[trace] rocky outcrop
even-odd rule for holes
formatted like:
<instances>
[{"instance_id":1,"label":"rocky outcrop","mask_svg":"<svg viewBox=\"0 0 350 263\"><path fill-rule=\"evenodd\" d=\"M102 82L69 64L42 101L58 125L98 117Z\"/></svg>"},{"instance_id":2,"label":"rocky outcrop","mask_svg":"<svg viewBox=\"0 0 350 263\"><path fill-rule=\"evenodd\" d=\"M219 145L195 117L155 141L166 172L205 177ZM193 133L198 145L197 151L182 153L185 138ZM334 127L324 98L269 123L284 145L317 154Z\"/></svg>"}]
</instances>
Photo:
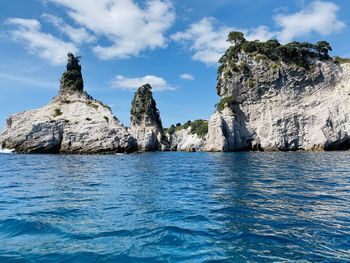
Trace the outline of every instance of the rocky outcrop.
<instances>
[{"instance_id":1,"label":"rocky outcrop","mask_svg":"<svg viewBox=\"0 0 350 263\"><path fill-rule=\"evenodd\" d=\"M196 134L191 133L191 127L189 127L189 128L176 131L172 134L168 135L171 146L171 150L174 151L184 151L189 152L204 151L205 139Z\"/></svg>"},{"instance_id":2,"label":"rocky outcrop","mask_svg":"<svg viewBox=\"0 0 350 263\"><path fill-rule=\"evenodd\" d=\"M223 111L216 111L210 119L208 124L209 128L205 147L205 151L221 152L222 151L232 151L238 147L235 143L235 138L239 139L239 136L235 136L235 132L234 127L236 126L235 115L230 107L225 107Z\"/></svg>"},{"instance_id":3,"label":"rocky outcrop","mask_svg":"<svg viewBox=\"0 0 350 263\"><path fill-rule=\"evenodd\" d=\"M123 152L132 152L138 149L136 141L112 113L109 107L94 99L83 91L83 83L79 61L71 53L69 56L67 70L62 77L59 95L54 98L50 103L42 108L28 111L13 115L8 118L6 129L0 134L0 143L3 148L13 149L18 153L53 153L76 154L99 154Z\"/></svg>"},{"instance_id":4,"label":"rocky outcrop","mask_svg":"<svg viewBox=\"0 0 350 263\"><path fill-rule=\"evenodd\" d=\"M152 91L152 87L148 84L147 84L140 87L136 92L132 102L131 111L131 123L129 131L132 135L137 141L138 145L138 149L141 151L151 151L168 150L170 149L170 145L167 138L164 133L160 116L158 109L157 109L155 100L153 98Z\"/></svg>"},{"instance_id":5,"label":"rocky outcrop","mask_svg":"<svg viewBox=\"0 0 350 263\"><path fill-rule=\"evenodd\" d=\"M219 78L217 89L218 94L223 100L229 98L233 101L230 105L226 105L224 110L218 111L213 115L209 123L209 131L206 150L211 151L262 150L280 150L284 151L297 150L327 150L350 149L350 63L340 64L329 58L308 58L306 67L287 61L276 61L255 53L240 51L231 60L226 62L225 68Z\"/></svg>"},{"instance_id":6,"label":"rocky outcrop","mask_svg":"<svg viewBox=\"0 0 350 263\"><path fill-rule=\"evenodd\" d=\"M208 131L208 121L206 120L199 119L194 121L188 121L182 125L178 122L175 127L175 125L171 125L166 131L166 135L169 139L171 147L170 147L172 151L185 151L189 152L204 151L205 144Z\"/></svg>"}]
</instances>

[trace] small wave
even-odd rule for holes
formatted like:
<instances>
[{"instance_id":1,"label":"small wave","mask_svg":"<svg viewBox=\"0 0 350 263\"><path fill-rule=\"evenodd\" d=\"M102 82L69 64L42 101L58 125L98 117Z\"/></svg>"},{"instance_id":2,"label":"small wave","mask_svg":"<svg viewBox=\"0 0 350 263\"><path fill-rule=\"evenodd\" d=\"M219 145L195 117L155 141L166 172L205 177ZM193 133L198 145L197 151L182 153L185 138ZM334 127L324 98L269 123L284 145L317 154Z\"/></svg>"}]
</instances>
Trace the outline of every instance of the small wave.
<instances>
[{"instance_id":1,"label":"small wave","mask_svg":"<svg viewBox=\"0 0 350 263\"><path fill-rule=\"evenodd\" d=\"M208 232L204 231L185 228L173 225L171 226L167 226L158 228L153 231L152 232L152 236L157 237L154 241L153 244L159 245L164 244L182 244L187 240L197 237L207 237L210 235ZM146 234L149 236L150 234L151 233Z\"/></svg>"},{"instance_id":2,"label":"small wave","mask_svg":"<svg viewBox=\"0 0 350 263\"><path fill-rule=\"evenodd\" d=\"M66 236L69 236L71 239L76 240L87 240L99 238L118 237L126 237L134 235L139 231L120 230L118 230L116 231L102 232L94 234L70 234Z\"/></svg>"},{"instance_id":3,"label":"small wave","mask_svg":"<svg viewBox=\"0 0 350 263\"><path fill-rule=\"evenodd\" d=\"M209 219L205 216L197 214L198 215L193 215L185 217L184 220L187 220L199 222L209 222Z\"/></svg>"},{"instance_id":4,"label":"small wave","mask_svg":"<svg viewBox=\"0 0 350 263\"><path fill-rule=\"evenodd\" d=\"M36 221L30 221L19 219L5 219L7 220L0 221L0 233L8 237L13 237L25 234L38 235L49 234L54 233L61 234L61 231L57 228L47 223Z\"/></svg>"}]
</instances>

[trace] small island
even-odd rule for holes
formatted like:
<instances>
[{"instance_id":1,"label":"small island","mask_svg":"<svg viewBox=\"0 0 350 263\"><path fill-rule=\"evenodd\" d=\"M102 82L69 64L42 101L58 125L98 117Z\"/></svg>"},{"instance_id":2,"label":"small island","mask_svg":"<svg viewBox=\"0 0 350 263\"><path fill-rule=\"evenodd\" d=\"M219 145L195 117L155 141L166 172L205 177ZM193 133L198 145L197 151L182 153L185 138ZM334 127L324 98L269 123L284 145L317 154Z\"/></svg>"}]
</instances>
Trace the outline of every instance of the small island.
<instances>
[{"instance_id":1,"label":"small island","mask_svg":"<svg viewBox=\"0 0 350 263\"><path fill-rule=\"evenodd\" d=\"M110 108L101 102L92 98L88 93L84 91L84 85L79 58L75 57L71 52L68 56L67 69L61 77L59 93L50 103L42 108L28 111L10 116L7 120L7 126L5 130L1 135L0 140L3 148L14 149L16 153L44 153L77 154L107 154L128 152L133 152L137 150L137 142L113 114Z\"/></svg>"}]
</instances>

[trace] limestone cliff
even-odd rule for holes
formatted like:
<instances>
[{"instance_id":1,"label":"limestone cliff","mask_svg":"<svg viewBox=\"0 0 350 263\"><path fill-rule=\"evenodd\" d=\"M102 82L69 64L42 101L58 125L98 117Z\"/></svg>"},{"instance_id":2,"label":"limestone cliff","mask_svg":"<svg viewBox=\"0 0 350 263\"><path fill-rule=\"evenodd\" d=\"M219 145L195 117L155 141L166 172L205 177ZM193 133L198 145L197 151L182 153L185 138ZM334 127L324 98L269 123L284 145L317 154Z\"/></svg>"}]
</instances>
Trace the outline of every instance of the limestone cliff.
<instances>
[{"instance_id":1,"label":"limestone cliff","mask_svg":"<svg viewBox=\"0 0 350 263\"><path fill-rule=\"evenodd\" d=\"M209 130L206 147L207 151L264 150L327 150L350 149L350 63L340 63L329 57L327 51L312 51L313 46L307 43L294 43L284 46L275 41L268 43L257 43L259 48L252 49L252 42L245 42L245 46L229 50L221 61L217 89L217 93L222 99L209 123ZM268 57L274 52L266 53L260 52L259 47L269 48L269 45L276 45L274 50L282 52L273 57Z\"/></svg>"},{"instance_id":2,"label":"limestone cliff","mask_svg":"<svg viewBox=\"0 0 350 263\"><path fill-rule=\"evenodd\" d=\"M179 122L176 126L172 125L166 130L166 134L169 139L172 151L185 151L189 152L202 151L204 150L205 142L208 131L208 121L204 120L197 120L193 121L188 121L182 125Z\"/></svg>"},{"instance_id":3,"label":"limestone cliff","mask_svg":"<svg viewBox=\"0 0 350 263\"><path fill-rule=\"evenodd\" d=\"M50 103L42 108L28 111L12 115L7 120L7 126L0 136L0 143L2 148L13 149L18 153L55 153L78 154L92 154L126 152L132 152L137 150L137 145L135 140L112 113L109 107L94 99L83 90L83 82L79 60L72 54L68 54L68 58L67 71L62 75L59 95L54 98Z\"/></svg>"},{"instance_id":4,"label":"limestone cliff","mask_svg":"<svg viewBox=\"0 0 350 263\"><path fill-rule=\"evenodd\" d=\"M191 133L191 129L189 127L188 129L184 129L176 131L171 135L168 135L171 146L171 150L174 151L181 151L190 152L203 151L204 149L205 139L201 137L196 134Z\"/></svg>"},{"instance_id":5,"label":"limestone cliff","mask_svg":"<svg viewBox=\"0 0 350 263\"><path fill-rule=\"evenodd\" d=\"M150 151L169 150L170 146L166 136L164 134L163 128L159 112L156 106L155 100L153 99L152 88L149 84L145 84L138 89L135 94L132 102L131 111L131 123L129 131L137 141L138 145L138 149L141 151Z\"/></svg>"}]
</instances>

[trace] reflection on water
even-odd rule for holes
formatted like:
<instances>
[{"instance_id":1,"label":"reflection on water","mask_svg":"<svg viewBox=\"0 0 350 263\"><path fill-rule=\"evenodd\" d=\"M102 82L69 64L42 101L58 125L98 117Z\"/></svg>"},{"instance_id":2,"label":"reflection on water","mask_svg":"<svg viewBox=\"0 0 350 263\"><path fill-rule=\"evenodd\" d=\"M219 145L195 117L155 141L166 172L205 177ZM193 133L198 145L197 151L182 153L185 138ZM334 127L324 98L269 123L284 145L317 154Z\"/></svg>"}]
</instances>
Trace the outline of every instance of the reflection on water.
<instances>
[{"instance_id":1,"label":"reflection on water","mask_svg":"<svg viewBox=\"0 0 350 263\"><path fill-rule=\"evenodd\" d=\"M154 153L134 155L98 156L12 155L0 154L0 262L45 262L49 261L70 262L92 262L125 261L131 262L178 261L198 262L214 260L232 262L280 262L287 261L318 262L346 262L350 257L350 176L349 152L332 153Z\"/></svg>"}]
</instances>

